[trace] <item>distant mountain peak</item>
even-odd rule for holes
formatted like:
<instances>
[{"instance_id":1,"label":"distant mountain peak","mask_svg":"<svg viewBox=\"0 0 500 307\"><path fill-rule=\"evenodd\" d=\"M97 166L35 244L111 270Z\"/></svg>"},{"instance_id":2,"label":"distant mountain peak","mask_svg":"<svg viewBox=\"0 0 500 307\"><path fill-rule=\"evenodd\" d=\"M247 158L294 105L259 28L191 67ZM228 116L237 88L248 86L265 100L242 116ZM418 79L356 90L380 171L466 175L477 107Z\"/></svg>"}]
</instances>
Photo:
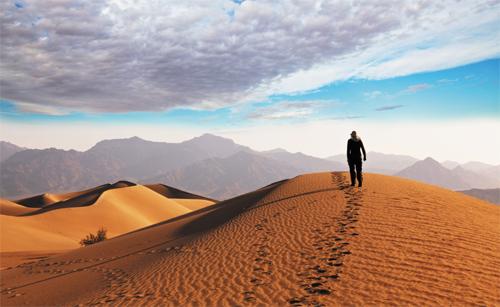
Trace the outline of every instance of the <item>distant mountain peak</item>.
<instances>
[{"instance_id":1,"label":"distant mountain peak","mask_svg":"<svg viewBox=\"0 0 500 307\"><path fill-rule=\"evenodd\" d=\"M431 157L428 157L426 158L422 161L429 163L440 164L439 162Z\"/></svg>"},{"instance_id":2,"label":"distant mountain peak","mask_svg":"<svg viewBox=\"0 0 500 307\"><path fill-rule=\"evenodd\" d=\"M195 137L189 140L185 141L185 143L205 142L214 142L212 141L224 142L234 144L235 142L231 139L215 135L216 134L207 133L205 133L197 137Z\"/></svg>"},{"instance_id":3,"label":"distant mountain peak","mask_svg":"<svg viewBox=\"0 0 500 307\"><path fill-rule=\"evenodd\" d=\"M276 149L266 150L268 151L263 151L263 153L287 153L288 151L282 148L274 148Z\"/></svg>"},{"instance_id":4,"label":"distant mountain peak","mask_svg":"<svg viewBox=\"0 0 500 307\"><path fill-rule=\"evenodd\" d=\"M7 159L16 153L21 151L26 150L26 148L18 146L12 143L5 141L0 141L0 162L1 162Z\"/></svg>"}]
</instances>

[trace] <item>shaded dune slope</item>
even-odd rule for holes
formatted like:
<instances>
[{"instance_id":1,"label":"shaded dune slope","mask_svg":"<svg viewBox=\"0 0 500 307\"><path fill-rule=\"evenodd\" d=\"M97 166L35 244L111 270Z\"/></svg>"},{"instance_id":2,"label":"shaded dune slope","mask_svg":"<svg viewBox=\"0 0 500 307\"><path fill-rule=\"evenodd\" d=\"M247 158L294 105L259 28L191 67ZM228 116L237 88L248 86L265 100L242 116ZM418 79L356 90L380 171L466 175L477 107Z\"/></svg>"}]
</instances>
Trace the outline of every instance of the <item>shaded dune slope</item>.
<instances>
[{"instance_id":1,"label":"shaded dune slope","mask_svg":"<svg viewBox=\"0 0 500 307\"><path fill-rule=\"evenodd\" d=\"M100 227L107 228L109 238L191 212L195 208L199 208L213 204L212 201L200 199L176 201L159 194L148 188L124 181L113 184L105 185L79 193L74 193L72 198L51 204L47 204L41 208L25 207L15 203L4 200L0 203L2 210L0 217L1 238L0 245L2 252L69 249L79 247L78 242L87 234L95 231Z\"/></svg>"},{"instance_id":2,"label":"shaded dune slope","mask_svg":"<svg viewBox=\"0 0 500 307\"><path fill-rule=\"evenodd\" d=\"M15 202L26 207L39 208L39 210L33 212L35 213L41 213L55 209L87 206L93 204L100 196L103 192L113 189L134 186L134 183L126 181L119 181L113 184L106 184L93 188L81 191L73 192L62 194L53 194L47 193L24 199L16 201Z\"/></svg>"},{"instance_id":3,"label":"shaded dune slope","mask_svg":"<svg viewBox=\"0 0 500 307\"><path fill-rule=\"evenodd\" d=\"M180 199L194 199L207 200L211 201L216 202L216 200L188 192L172 187L162 184L147 184L143 186L145 186L162 195L169 198Z\"/></svg>"},{"instance_id":4,"label":"shaded dune slope","mask_svg":"<svg viewBox=\"0 0 500 307\"><path fill-rule=\"evenodd\" d=\"M23 206L5 199L0 199L0 215L18 216L26 214L34 211L38 209Z\"/></svg>"},{"instance_id":5,"label":"shaded dune slope","mask_svg":"<svg viewBox=\"0 0 500 307\"><path fill-rule=\"evenodd\" d=\"M250 305L369 305L393 303L407 305L500 305L498 294L500 277L500 208L458 193L404 179L378 175L366 174L366 188L359 190L349 187L344 173L321 173L301 176L274 184L258 190L89 247L78 249L63 255L1 271L2 301L3 305L32 304L52 305L107 304L126 306L149 305L215 305L219 306Z\"/></svg>"},{"instance_id":6,"label":"shaded dune slope","mask_svg":"<svg viewBox=\"0 0 500 307\"><path fill-rule=\"evenodd\" d=\"M197 210L213 204L217 202L217 200L198 195L178 189L162 184L146 184L144 186L170 199L175 201L185 207L191 210Z\"/></svg>"}]
</instances>

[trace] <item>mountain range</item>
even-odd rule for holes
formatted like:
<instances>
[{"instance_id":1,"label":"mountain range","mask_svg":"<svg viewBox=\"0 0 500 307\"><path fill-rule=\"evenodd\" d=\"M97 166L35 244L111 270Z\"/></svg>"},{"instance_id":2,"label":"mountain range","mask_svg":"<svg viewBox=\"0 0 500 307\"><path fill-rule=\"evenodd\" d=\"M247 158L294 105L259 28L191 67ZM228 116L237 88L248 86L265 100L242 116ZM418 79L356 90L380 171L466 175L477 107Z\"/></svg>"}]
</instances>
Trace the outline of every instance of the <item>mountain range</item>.
<instances>
[{"instance_id":1,"label":"mountain range","mask_svg":"<svg viewBox=\"0 0 500 307\"><path fill-rule=\"evenodd\" d=\"M500 187L500 181L497 174L496 177L466 169L467 164L457 166L451 169L445 167L437 161L431 158L426 158L426 159L419 161L395 174L397 176L404 177L440 186L454 190L464 190L474 188L485 189ZM495 168L493 165L491 168Z\"/></svg>"},{"instance_id":2,"label":"mountain range","mask_svg":"<svg viewBox=\"0 0 500 307\"><path fill-rule=\"evenodd\" d=\"M64 150L52 148L46 149L26 149L7 142L0 142L0 196L6 198L18 198L51 191L55 193L83 189L111 181L126 180L144 183L160 182L216 199L224 199L248 192L272 182L305 173L327 171L347 171L346 155L338 155L323 159L300 153L291 153L283 149L277 149L266 151L258 151L236 143L233 140L210 134L205 134L180 143L154 142L135 137L100 141L87 151ZM395 175L418 180L456 190L495 188L500 187L499 171L500 167L478 162L471 162L460 165L456 162L448 161L442 164L430 158L420 161L412 156L367 152L368 159L364 165L364 170L370 172Z\"/></svg>"},{"instance_id":3,"label":"mountain range","mask_svg":"<svg viewBox=\"0 0 500 307\"><path fill-rule=\"evenodd\" d=\"M20 147L11 143L3 141L0 141L0 163L16 153L26 149L27 148Z\"/></svg>"}]
</instances>

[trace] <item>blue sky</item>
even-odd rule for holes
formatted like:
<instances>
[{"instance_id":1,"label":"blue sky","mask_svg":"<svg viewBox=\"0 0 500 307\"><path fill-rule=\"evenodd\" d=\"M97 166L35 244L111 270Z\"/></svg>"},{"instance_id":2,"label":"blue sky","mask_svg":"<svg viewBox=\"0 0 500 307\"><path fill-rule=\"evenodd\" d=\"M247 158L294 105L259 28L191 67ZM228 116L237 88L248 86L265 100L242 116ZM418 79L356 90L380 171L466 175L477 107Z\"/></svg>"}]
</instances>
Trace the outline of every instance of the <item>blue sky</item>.
<instances>
[{"instance_id":1,"label":"blue sky","mask_svg":"<svg viewBox=\"0 0 500 307\"><path fill-rule=\"evenodd\" d=\"M136 124L146 123L187 125L204 127L208 129L231 126L236 127L261 123L265 121L274 121L285 123L325 119L342 120L363 119L376 120L407 119L411 120L422 119L431 119L499 118L500 113L499 92L499 75L500 59L493 59L449 69L381 80L351 79L336 82L311 91L290 95L272 95L267 99L242 106L217 108L212 110L196 110L192 108L180 108L159 112L135 112L117 113L73 112L57 115L25 112L17 107L14 102L2 100L0 106L2 121L30 122L72 122Z\"/></svg>"},{"instance_id":2,"label":"blue sky","mask_svg":"<svg viewBox=\"0 0 500 307\"><path fill-rule=\"evenodd\" d=\"M53 147L84 150L103 139L137 136L155 141L181 141L208 132L231 138L240 143L262 150L280 147L317 156L328 156L344 151L345 141L351 130L358 130L370 150L457 161L479 160L499 164L500 142L491 138L500 128L499 110L500 2L485 0L431 2L423 0L402 2L397 6L390 0L366 2L350 1L273 1L189 0L182 1L116 0L91 1L29 0L0 2L0 21L2 25L2 50L0 82L0 139L31 148Z\"/></svg>"}]
</instances>

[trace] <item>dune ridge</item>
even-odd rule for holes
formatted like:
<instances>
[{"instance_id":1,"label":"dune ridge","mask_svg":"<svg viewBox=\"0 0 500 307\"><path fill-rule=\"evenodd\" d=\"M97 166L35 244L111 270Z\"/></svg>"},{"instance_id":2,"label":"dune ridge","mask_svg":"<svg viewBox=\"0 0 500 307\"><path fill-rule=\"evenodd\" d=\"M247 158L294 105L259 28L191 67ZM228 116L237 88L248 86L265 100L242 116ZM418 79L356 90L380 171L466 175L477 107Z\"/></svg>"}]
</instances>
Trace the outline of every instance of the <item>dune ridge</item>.
<instances>
[{"instance_id":1,"label":"dune ridge","mask_svg":"<svg viewBox=\"0 0 500 307\"><path fill-rule=\"evenodd\" d=\"M65 250L78 247L80 239L90 232L94 232L101 227L105 227L109 238L157 223L213 204L213 201L199 197L195 199L170 199L149 188L125 181L120 181L113 184L108 184L83 191L61 194L58 198L63 200L51 203L47 199L46 194L40 195L23 200L19 203L4 200L0 202L1 209L0 222L1 233L0 247L2 252ZM182 194L180 190L175 189L179 197L194 197L197 195L186 193Z\"/></svg>"},{"instance_id":2,"label":"dune ridge","mask_svg":"<svg viewBox=\"0 0 500 307\"><path fill-rule=\"evenodd\" d=\"M26 207L11 201L3 199L0 199L0 215L18 216L26 214L32 212L36 210L36 208L34 208Z\"/></svg>"},{"instance_id":3,"label":"dune ridge","mask_svg":"<svg viewBox=\"0 0 500 307\"><path fill-rule=\"evenodd\" d=\"M458 193L400 178L366 174L366 187L361 190L349 187L345 173L321 173L301 176L274 184L258 190L115 238L98 244L44 260L1 271L3 304L10 305L34 303L52 305L105 304L125 306L150 305L202 305L213 306L256 305L382 305L393 304L416 305L499 305L500 301L498 294L500 277L500 242L499 207Z\"/></svg>"}]
</instances>

